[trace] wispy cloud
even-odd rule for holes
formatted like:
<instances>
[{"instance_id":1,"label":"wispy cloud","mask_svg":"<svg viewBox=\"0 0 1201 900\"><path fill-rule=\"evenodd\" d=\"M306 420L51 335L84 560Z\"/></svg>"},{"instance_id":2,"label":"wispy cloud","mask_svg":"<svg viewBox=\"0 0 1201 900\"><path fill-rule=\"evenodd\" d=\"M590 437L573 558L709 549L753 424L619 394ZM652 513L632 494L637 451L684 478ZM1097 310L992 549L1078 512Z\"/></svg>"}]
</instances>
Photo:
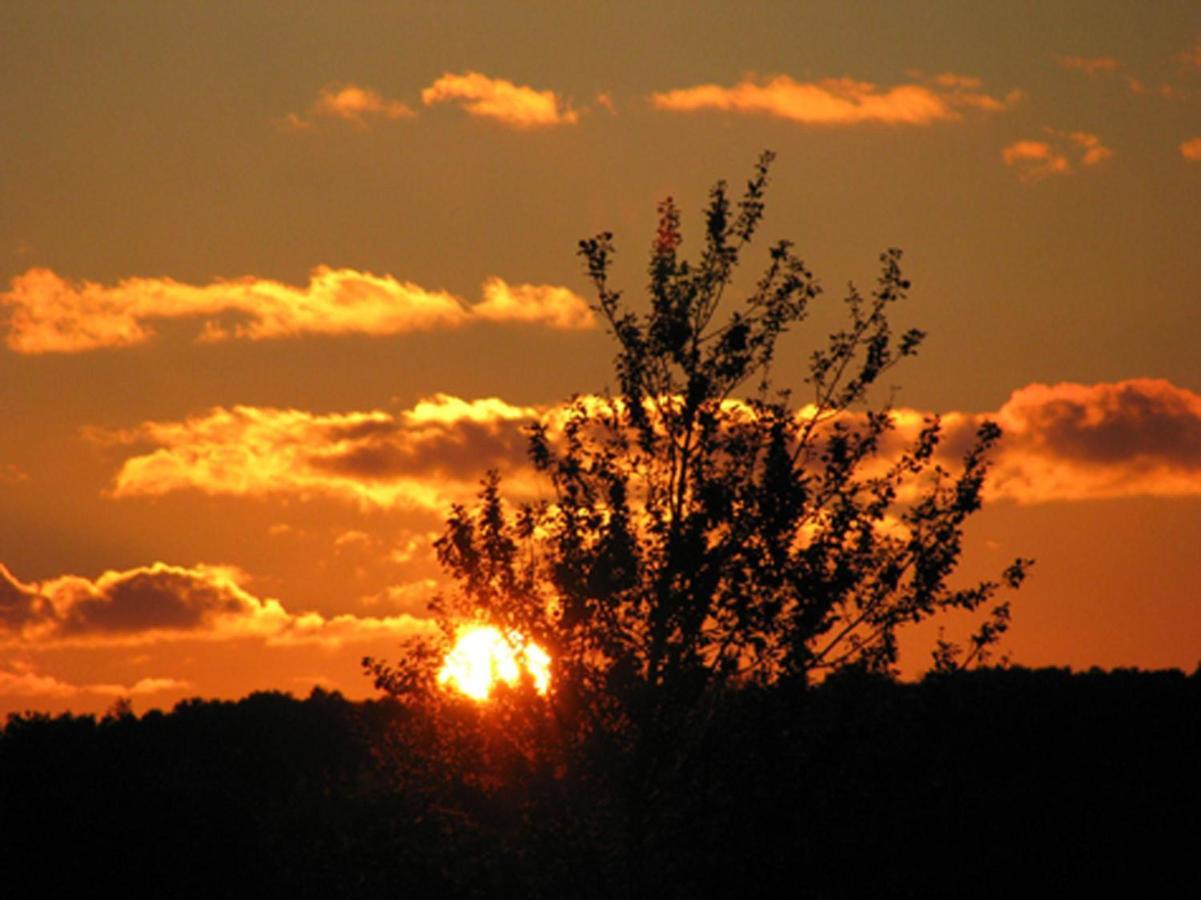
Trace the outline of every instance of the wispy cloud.
<instances>
[{"instance_id":1,"label":"wispy cloud","mask_svg":"<svg viewBox=\"0 0 1201 900\"><path fill-rule=\"evenodd\" d=\"M1066 175L1076 171L1076 166L1090 167L1098 165L1113 156L1113 151L1103 143L1098 136L1089 132L1077 131L1068 132L1045 128L1048 140L1019 140L1008 145L1001 151L1001 158L1006 165L1015 168L1023 181L1036 181L1052 175ZM1072 162L1068 155L1076 157L1076 163Z\"/></svg>"},{"instance_id":2,"label":"wispy cloud","mask_svg":"<svg viewBox=\"0 0 1201 900\"><path fill-rule=\"evenodd\" d=\"M245 576L234 567L203 565L187 567L158 563L122 571L108 571L94 579L68 574L40 582L23 583L0 563L0 646L39 648L54 646L126 646L184 640L227 640L255 638L272 645L334 645L391 635L402 636L429 630L430 623L407 614L378 617L360 617L348 614L327 616L314 612L292 613L277 599L257 597L240 584Z\"/></svg>"},{"instance_id":3,"label":"wispy cloud","mask_svg":"<svg viewBox=\"0 0 1201 900\"><path fill-rule=\"evenodd\" d=\"M748 77L734 86L704 84L652 94L650 100L655 108L680 112L710 110L765 115L811 125L852 125L870 123L922 125L940 121L954 121L961 118L963 109L998 111L1017 101L1019 95L1015 93L1000 99L981 92L979 79L969 76L945 73L923 79L921 83L902 84L887 88L850 78L827 79L814 82L798 82L786 75L778 75L764 80Z\"/></svg>"},{"instance_id":4,"label":"wispy cloud","mask_svg":"<svg viewBox=\"0 0 1201 900\"><path fill-rule=\"evenodd\" d=\"M469 115L493 119L513 128L537 128L573 124L578 121L578 113L552 90L541 90L471 71L460 74L446 73L421 92L422 102L428 106L449 102L461 106Z\"/></svg>"},{"instance_id":5,"label":"wispy cloud","mask_svg":"<svg viewBox=\"0 0 1201 900\"><path fill-rule=\"evenodd\" d=\"M32 269L13 279L9 290L0 295L0 305L10 309L6 342L11 349L25 354L66 353L143 344L153 339L155 319L192 319L201 321L198 341L259 340L318 335L366 334L380 336L458 327L477 321L534 323L560 329L587 329L595 325L588 303L566 288L546 285L510 285L496 277L485 281L482 302L474 306L446 292L430 290L395 277L321 266L312 271L308 285L300 287L250 276L193 286L167 278L129 278L109 287L90 281L70 282L49 269Z\"/></svg>"},{"instance_id":6,"label":"wispy cloud","mask_svg":"<svg viewBox=\"0 0 1201 900\"><path fill-rule=\"evenodd\" d=\"M291 112L277 122L285 130L312 130L320 120L340 120L365 129L372 121L401 119L414 117L416 113L406 104L398 100L388 99L371 89L348 83L328 85L322 88L305 116Z\"/></svg>"},{"instance_id":7,"label":"wispy cloud","mask_svg":"<svg viewBox=\"0 0 1201 900\"><path fill-rule=\"evenodd\" d=\"M144 677L130 684L104 683L92 683L76 684L51 675L39 673L33 666L18 660L5 669L0 667L0 697L17 697L35 699L55 698L59 699L74 698L89 694L101 697L137 697L165 693L176 693L191 690L189 682L166 677ZM0 566L0 578L4 578L4 570Z\"/></svg>"}]
</instances>

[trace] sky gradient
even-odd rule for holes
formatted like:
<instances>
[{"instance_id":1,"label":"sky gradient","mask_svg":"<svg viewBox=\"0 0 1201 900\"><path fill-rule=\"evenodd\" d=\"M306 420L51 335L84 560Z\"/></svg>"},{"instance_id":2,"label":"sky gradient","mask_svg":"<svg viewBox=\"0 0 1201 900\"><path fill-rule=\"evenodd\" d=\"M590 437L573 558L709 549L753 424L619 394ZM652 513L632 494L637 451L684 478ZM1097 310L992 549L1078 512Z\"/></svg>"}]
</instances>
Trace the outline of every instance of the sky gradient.
<instances>
[{"instance_id":1,"label":"sky gradient","mask_svg":"<svg viewBox=\"0 0 1201 900\"><path fill-rule=\"evenodd\" d=\"M0 413L0 709L100 710L125 695L139 708L271 687L304 693L315 684L366 695L360 656L393 654L400 637L427 627L423 606L441 581L431 546L451 503L471 496L486 468L499 468L515 498L547 495L528 467L520 427L570 398L612 386L612 344L593 316L575 241L606 229L616 234L618 284L638 298L658 201L672 195L683 210L684 252L696 247L707 189L721 177L739 186L764 148L776 151L760 250L746 258L751 279L774 239L791 238L826 292L775 368L778 381L802 389L807 354L834 325L845 283L872 284L880 252L899 246L914 287L896 322L930 332L918 358L889 374L901 434L937 411L953 439L989 416L1005 429L982 510L968 528L963 578L991 576L1018 554L1037 559L1002 651L1020 665L1194 667L1201 659L1201 253L1201 3L939 3L383 4L17 2L7 5L0 46ZM904 671L923 671L935 633L927 628L905 643Z\"/></svg>"}]
</instances>

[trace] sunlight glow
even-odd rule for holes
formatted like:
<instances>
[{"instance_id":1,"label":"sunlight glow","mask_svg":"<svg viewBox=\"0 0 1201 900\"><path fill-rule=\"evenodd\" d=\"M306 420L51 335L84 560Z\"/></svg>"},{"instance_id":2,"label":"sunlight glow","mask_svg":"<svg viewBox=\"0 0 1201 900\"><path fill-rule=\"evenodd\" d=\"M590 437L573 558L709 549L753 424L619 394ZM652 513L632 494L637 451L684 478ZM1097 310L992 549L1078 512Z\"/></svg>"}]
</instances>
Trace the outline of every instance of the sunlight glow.
<instances>
[{"instance_id":1,"label":"sunlight glow","mask_svg":"<svg viewBox=\"0 0 1201 900\"><path fill-rule=\"evenodd\" d=\"M495 684L500 681L510 685L517 685L523 666L538 694L546 695L550 678L550 657L540 646L515 634L506 636L495 627L486 625L469 625L458 630L455 645L447 655L438 676L438 684L449 686L478 701L487 700Z\"/></svg>"}]
</instances>

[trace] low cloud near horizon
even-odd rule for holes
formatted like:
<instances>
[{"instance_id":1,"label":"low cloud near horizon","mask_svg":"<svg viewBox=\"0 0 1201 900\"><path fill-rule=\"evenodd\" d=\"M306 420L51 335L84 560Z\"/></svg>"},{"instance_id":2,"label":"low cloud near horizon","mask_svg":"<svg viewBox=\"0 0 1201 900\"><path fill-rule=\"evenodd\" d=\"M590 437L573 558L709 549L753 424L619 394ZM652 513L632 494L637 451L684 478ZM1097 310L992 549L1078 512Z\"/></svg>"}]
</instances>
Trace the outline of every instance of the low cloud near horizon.
<instances>
[{"instance_id":1,"label":"low cloud near horizon","mask_svg":"<svg viewBox=\"0 0 1201 900\"><path fill-rule=\"evenodd\" d=\"M93 579L66 574L39 582L23 583L0 562L0 646L10 649L60 647L125 647L166 641L260 639L268 646L315 645L338 647L346 643L386 636L404 637L429 630L429 623L407 614L366 618L347 613L330 617L314 612L292 613L278 599L257 597L241 585L247 576L232 567L207 565L179 566L160 562L123 571L108 571Z\"/></svg>"}]
</instances>

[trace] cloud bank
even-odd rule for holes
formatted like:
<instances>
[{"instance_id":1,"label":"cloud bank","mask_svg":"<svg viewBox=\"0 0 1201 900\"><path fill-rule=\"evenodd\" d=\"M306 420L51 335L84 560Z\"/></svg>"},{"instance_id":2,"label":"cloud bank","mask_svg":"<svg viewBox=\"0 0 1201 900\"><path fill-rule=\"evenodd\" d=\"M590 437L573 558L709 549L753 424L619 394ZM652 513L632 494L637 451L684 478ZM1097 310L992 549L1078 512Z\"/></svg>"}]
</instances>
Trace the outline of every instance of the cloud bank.
<instances>
[{"instance_id":1,"label":"cloud bank","mask_svg":"<svg viewBox=\"0 0 1201 900\"><path fill-rule=\"evenodd\" d=\"M423 509L439 514L476 493L480 476L491 467L503 472L508 490L518 496L536 496L539 484L527 458L526 425L540 418L556 435L566 407L521 407L493 398L470 401L438 394L398 414L377 411L327 414L244 406L217 409L178 422L148 422L123 432L94 432L97 439L149 445L146 451L125 459L110 490L114 497L158 496L185 489L231 496L327 496L371 508ZM997 411L943 413L943 460L952 468L985 418L999 422L1005 433L993 456L994 468L985 488L987 496L1024 503L1101 499L1132 496L1201 496L1201 396L1162 380L1140 379L1104 384L1029 385L1016 391ZM897 452L915 436L928 412L899 408L885 453Z\"/></svg>"},{"instance_id":2,"label":"cloud bank","mask_svg":"<svg viewBox=\"0 0 1201 900\"><path fill-rule=\"evenodd\" d=\"M0 306L9 307L6 342L11 350L26 354L67 353L142 345L154 338L154 320L183 319L200 321L199 341L264 340L319 335L361 334L378 336L454 328L478 321L538 324L557 329L588 329L596 324L587 302L566 288L547 285L511 285L494 276L483 284L483 301L473 306L446 292L430 290L392 276L321 266L312 271L308 285L300 287L250 276L195 286L166 278L128 278L110 287L89 281L69 281L49 269L33 268L13 279L9 290L0 295Z\"/></svg>"}]
</instances>

